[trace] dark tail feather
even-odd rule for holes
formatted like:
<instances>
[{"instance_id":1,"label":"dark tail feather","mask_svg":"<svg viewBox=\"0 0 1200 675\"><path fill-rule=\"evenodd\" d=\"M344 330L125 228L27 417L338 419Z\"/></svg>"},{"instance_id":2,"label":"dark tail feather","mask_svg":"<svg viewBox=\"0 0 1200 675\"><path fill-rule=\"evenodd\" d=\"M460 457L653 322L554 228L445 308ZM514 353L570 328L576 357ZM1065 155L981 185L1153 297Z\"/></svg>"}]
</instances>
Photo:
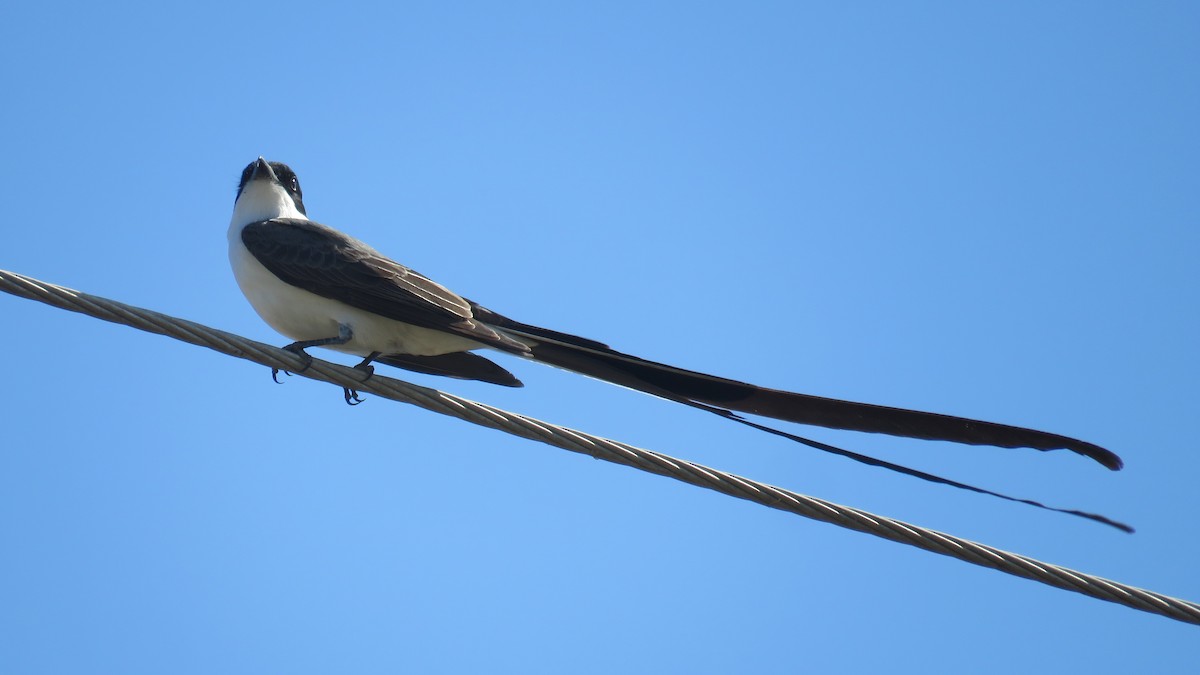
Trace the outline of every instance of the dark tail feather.
<instances>
[{"instance_id":1,"label":"dark tail feather","mask_svg":"<svg viewBox=\"0 0 1200 675\"><path fill-rule=\"evenodd\" d=\"M679 398L786 421L837 429L888 434L896 436L1010 448L1026 447L1044 451L1066 449L1092 459L1112 470L1119 470L1124 464L1117 455L1097 445L1061 435L1013 426L932 413L827 398L766 388L654 362L618 352L598 343L581 339L575 344L572 336L510 321L501 328L538 341L532 349L533 357L543 362L659 396L667 392Z\"/></svg>"},{"instance_id":2,"label":"dark tail feather","mask_svg":"<svg viewBox=\"0 0 1200 675\"><path fill-rule=\"evenodd\" d=\"M841 456L872 466L884 468L928 481L1024 504L1051 511L1075 516L1101 523L1131 534L1135 531L1133 527L1099 514L1073 509L1067 509L1049 506L1033 500L1014 497L956 481L847 450L834 446L802 437L747 420L734 413L717 408L695 404L690 404L710 411L756 429L786 438L820 450Z\"/></svg>"},{"instance_id":3,"label":"dark tail feather","mask_svg":"<svg viewBox=\"0 0 1200 675\"><path fill-rule=\"evenodd\" d=\"M1130 526L1098 514L1077 510L1052 507L1033 500L1014 497L963 483L796 435L748 420L729 410L666 389L654 383L639 370L631 373L623 359L607 359L598 357L584 350L558 344L543 343L532 348L534 358L543 362L648 393L669 400L710 412L747 426L795 441L813 448L848 458L872 466L884 468L924 480L1087 519L1107 525L1129 533L1135 531ZM850 427L856 430L864 430L860 427Z\"/></svg>"},{"instance_id":4,"label":"dark tail feather","mask_svg":"<svg viewBox=\"0 0 1200 675\"><path fill-rule=\"evenodd\" d=\"M400 368L422 373L468 380L476 380L509 387L523 387L522 383L508 371L497 364L481 356L468 352L460 352L436 356L419 356L403 354L392 354L374 359L378 362Z\"/></svg>"}]
</instances>

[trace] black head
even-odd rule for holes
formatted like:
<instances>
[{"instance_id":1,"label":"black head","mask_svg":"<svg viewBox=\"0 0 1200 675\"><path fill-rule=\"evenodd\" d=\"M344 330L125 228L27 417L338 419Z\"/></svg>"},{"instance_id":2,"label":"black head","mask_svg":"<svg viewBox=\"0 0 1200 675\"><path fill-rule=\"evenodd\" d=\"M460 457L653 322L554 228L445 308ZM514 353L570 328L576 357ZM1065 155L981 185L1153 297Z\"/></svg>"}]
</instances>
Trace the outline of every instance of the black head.
<instances>
[{"instance_id":1,"label":"black head","mask_svg":"<svg viewBox=\"0 0 1200 675\"><path fill-rule=\"evenodd\" d=\"M288 166L281 162L269 162L261 157L246 166L242 173L234 203L251 181L262 180L270 180L282 186L288 193L301 213L306 213L302 200L302 192L295 172Z\"/></svg>"}]
</instances>

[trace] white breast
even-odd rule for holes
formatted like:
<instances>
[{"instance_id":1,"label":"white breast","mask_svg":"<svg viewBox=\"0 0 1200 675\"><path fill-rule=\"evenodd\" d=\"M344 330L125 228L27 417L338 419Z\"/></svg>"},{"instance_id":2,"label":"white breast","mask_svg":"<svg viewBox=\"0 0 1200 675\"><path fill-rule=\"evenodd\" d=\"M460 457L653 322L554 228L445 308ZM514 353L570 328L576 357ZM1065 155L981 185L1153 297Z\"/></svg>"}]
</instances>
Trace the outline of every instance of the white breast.
<instances>
[{"instance_id":1,"label":"white breast","mask_svg":"<svg viewBox=\"0 0 1200 675\"><path fill-rule=\"evenodd\" d=\"M230 262L239 287L257 313L275 330L296 341L321 339L338 336L340 323L349 326L353 334L352 340L344 345L328 345L330 349L363 356L373 352L424 355L437 355L480 348L485 345L463 337L410 325L361 310L341 302L320 296L283 282L263 266L247 249L241 239L242 224L233 223L228 232Z\"/></svg>"}]
</instances>

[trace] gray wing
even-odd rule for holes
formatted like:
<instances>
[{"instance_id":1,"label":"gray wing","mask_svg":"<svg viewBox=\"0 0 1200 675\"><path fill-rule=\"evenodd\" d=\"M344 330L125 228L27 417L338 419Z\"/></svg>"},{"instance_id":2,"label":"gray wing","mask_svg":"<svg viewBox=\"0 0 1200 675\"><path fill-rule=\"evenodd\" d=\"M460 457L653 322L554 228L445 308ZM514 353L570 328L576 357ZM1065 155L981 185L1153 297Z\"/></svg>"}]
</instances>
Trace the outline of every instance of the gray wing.
<instances>
[{"instance_id":1,"label":"gray wing","mask_svg":"<svg viewBox=\"0 0 1200 675\"><path fill-rule=\"evenodd\" d=\"M446 288L390 259L364 243L324 225L308 220L281 218L251 223L242 230L242 241L252 255L272 273L287 283L318 295L401 322L471 338L489 346L511 352L526 353L527 346L494 330L474 317L472 303Z\"/></svg>"}]
</instances>

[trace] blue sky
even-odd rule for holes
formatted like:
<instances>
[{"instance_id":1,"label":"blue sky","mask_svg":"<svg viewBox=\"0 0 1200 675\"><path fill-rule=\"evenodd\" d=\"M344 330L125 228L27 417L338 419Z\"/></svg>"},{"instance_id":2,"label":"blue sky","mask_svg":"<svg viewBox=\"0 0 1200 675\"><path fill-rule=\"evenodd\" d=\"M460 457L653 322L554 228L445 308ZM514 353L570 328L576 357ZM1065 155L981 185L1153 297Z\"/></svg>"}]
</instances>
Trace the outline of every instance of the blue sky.
<instances>
[{"instance_id":1,"label":"blue sky","mask_svg":"<svg viewBox=\"0 0 1200 675\"><path fill-rule=\"evenodd\" d=\"M298 170L311 217L344 229L467 296L514 318L591 337L646 357L780 388L1019 424L1089 439L1123 454L1128 469L1114 474L1071 454L977 448L799 428L800 433L986 487L1133 522L1136 535L859 466L644 396L534 364L504 361L528 386L515 390L400 374L468 397L1167 594L1200 600L1196 437L1200 285L1200 164L1200 13L1192 3L970 3L526 3L339 5L199 3L185 7L9 3L0 13L2 268L283 345L241 297L227 265L225 233L240 169L260 153ZM739 672L777 670L929 672L931 663L970 663L971 672L1153 672L1194 665L1197 629L380 400L348 409L337 389L295 377L278 387L261 366L3 295L5 386L0 394L0 670L25 673L498 672Z\"/></svg>"}]
</instances>

